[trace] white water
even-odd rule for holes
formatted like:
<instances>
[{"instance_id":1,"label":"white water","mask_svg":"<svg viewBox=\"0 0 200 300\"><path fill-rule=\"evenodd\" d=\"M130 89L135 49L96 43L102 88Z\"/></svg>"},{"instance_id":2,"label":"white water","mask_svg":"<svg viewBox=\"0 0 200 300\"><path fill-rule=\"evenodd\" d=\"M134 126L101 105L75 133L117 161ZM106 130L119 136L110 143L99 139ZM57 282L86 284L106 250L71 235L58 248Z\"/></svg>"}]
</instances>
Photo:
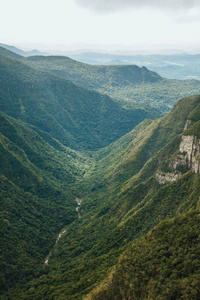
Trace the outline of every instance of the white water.
<instances>
[{"instance_id":1,"label":"white water","mask_svg":"<svg viewBox=\"0 0 200 300\"><path fill-rule=\"evenodd\" d=\"M78 207L77 205L76 210L78 214L78 219L82 218L81 217L81 215L79 211L82 201L82 199L76 198L76 200ZM56 245L62 236L66 231L66 229L63 229L59 234L55 242L54 247L55 245L55 243ZM48 257L47 255L44 262L44 266L47 265L48 265L50 254L51 256L51 250L49 254L48 255Z\"/></svg>"},{"instance_id":2,"label":"white water","mask_svg":"<svg viewBox=\"0 0 200 300\"><path fill-rule=\"evenodd\" d=\"M76 198L76 200L78 207L77 205L76 210L78 213L78 219L82 218L81 217L81 216L80 212L79 212L82 201L82 199Z\"/></svg>"},{"instance_id":3,"label":"white water","mask_svg":"<svg viewBox=\"0 0 200 300\"><path fill-rule=\"evenodd\" d=\"M54 247L55 245L56 244L57 244L59 240L66 231L66 229L63 229L59 234L55 242ZM45 259L44 265L48 265L50 254L51 256L51 250L50 252L46 258Z\"/></svg>"}]
</instances>

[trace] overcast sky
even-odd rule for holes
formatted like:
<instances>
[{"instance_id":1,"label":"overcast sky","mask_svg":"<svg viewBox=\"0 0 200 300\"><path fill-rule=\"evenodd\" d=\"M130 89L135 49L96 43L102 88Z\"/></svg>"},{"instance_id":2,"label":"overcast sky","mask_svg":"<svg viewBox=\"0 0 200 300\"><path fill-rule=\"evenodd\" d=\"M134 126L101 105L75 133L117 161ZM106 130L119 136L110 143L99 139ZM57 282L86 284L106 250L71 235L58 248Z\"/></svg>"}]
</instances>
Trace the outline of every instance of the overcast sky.
<instances>
[{"instance_id":1,"label":"overcast sky","mask_svg":"<svg viewBox=\"0 0 200 300\"><path fill-rule=\"evenodd\" d=\"M0 26L1 30L0 35L0 42L3 43L19 45L27 45L31 48L35 46L41 48L58 48L68 50L79 48L108 49L119 49L154 48L158 47L162 48L171 47L192 49L196 45L200 47L200 0L55 0L0 0L1 6Z\"/></svg>"}]
</instances>

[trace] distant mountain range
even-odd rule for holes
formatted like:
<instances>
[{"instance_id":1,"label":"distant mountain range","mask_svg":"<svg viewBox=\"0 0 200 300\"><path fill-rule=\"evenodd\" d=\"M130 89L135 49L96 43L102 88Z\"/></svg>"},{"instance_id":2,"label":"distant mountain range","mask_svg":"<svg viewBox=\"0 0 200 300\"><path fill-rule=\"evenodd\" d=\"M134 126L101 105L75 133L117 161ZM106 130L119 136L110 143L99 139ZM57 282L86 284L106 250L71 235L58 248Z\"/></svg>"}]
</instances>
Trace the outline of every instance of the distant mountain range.
<instances>
[{"instance_id":1,"label":"distant mountain range","mask_svg":"<svg viewBox=\"0 0 200 300\"><path fill-rule=\"evenodd\" d=\"M194 80L178 80L162 78L161 76L156 73L149 70L145 67L139 67L135 65L98 66L84 64L63 56L33 56L25 58L24 56L16 57L15 53L9 51L4 48L0 48L0 53L20 60L29 66L50 72L62 78L68 79L88 89L91 89L118 99L137 102L141 104L146 104L154 107L166 113L171 109L176 101L182 97L200 93L200 81Z\"/></svg>"},{"instance_id":2,"label":"distant mountain range","mask_svg":"<svg viewBox=\"0 0 200 300\"><path fill-rule=\"evenodd\" d=\"M16 54L26 57L36 55L47 55L47 53L39 51L37 49L26 51L24 51L14 46L9 45L0 43L0 47L2 47Z\"/></svg>"},{"instance_id":3,"label":"distant mountain range","mask_svg":"<svg viewBox=\"0 0 200 300\"><path fill-rule=\"evenodd\" d=\"M159 110L148 105L120 99L120 93L118 100L85 87L87 85L94 89L104 88L117 94L117 87L124 91L130 88L143 96L145 87L154 106L156 97L165 92L167 97L175 97L173 86L179 88L186 86L192 95L199 86L199 81L187 81L167 80L154 72L136 66L94 67L74 61L65 57L45 57L41 56L26 58L1 47L0 52L0 223L0 298L5 299L69 299L106 300L137 299L199 299L200 261L199 250L200 214L200 95L185 97L177 101L172 100L164 101L174 107L164 116ZM156 106L162 108L162 97ZM66 78L73 76L74 83Z\"/></svg>"},{"instance_id":4,"label":"distant mountain range","mask_svg":"<svg viewBox=\"0 0 200 300\"><path fill-rule=\"evenodd\" d=\"M165 55L158 54L144 55L146 54L138 55L118 55L108 54L92 53L84 53L72 55L69 55L71 58L79 61L85 63L95 65L128 65L132 64L140 66L145 66L149 69L158 73L163 77L174 79L182 79L180 80L189 79L200 79L200 72L198 66L200 62L200 54L189 54L185 53Z\"/></svg>"},{"instance_id":5,"label":"distant mountain range","mask_svg":"<svg viewBox=\"0 0 200 300\"><path fill-rule=\"evenodd\" d=\"M85 52L77 54L72 54L66 55L74 60L84 63L94 65L136 65L141 67L144 66L153 71L156 72L162 76L170 79L189 80L193 79L200 80L200 74L198 66L200 62L200 54L189 54L184 52L180 53L173 54L173 52L170 54L146 54L142 53L141 55L119 54L107 54L91 52ZM47 53L36 50L24 51L18 48L4 44L0 44L0 46L9 50L17 54L25 57L39 55L50 55Z\"/></svg>"},{"instance_id":6,"label":"distant mountain range","mask_svg":"<svg viewBox=\"0 0 200 300\"><path fill-rule=\"evenodd\" d=\"M180 98L182 97L200 93L200 81L194 80L178 80L162 78L159 74L151 71L145 67L139 67L135 65L96 66L80 63L65 57L50 57L52 56L44 57L45 56L40 57L28 57L25 62L31 66L51 72L56 75L73 81L80 85L109 95L116 98L150 105L166 113L172 108L174 103Z\"/></svg>"}]
</instances>

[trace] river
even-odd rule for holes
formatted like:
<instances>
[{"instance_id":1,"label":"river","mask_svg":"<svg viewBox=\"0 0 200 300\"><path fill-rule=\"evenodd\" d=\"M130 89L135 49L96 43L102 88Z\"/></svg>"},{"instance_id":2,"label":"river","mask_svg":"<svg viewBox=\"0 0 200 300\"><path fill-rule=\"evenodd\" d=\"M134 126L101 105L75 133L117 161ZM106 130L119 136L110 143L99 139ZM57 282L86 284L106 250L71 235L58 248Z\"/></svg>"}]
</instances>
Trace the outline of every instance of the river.
<instances>
[{"instance_id":1,"label":"river","mask_svg":"<svg viewBox=\"0 0 200 300\"><path fill-rule=\"evenodd\" d=\"M80 211L80 207L82 202L82 199L76 197L76 202L78 206L77 205L76 210L78 214L78 219L82 218L81 217ZM55 242L53 247L57 244L59 240L66 231L65 227L59 234ZM48 265L49 259L51 255L51 250L50 252L46 257L44 262L44 266L47 265Z\"/></svg>"}]
</instances>

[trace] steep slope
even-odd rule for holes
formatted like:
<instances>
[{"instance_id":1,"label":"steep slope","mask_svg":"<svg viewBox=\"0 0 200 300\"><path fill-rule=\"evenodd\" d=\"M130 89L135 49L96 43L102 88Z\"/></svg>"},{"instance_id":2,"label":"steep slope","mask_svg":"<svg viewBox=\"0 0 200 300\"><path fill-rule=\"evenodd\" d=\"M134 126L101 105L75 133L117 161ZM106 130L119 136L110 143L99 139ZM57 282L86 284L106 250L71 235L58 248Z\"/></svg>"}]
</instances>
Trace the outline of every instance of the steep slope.
<instances>
[{"instance_id":1,"label":"steep slope","mask_svg":"<svg viewBox=\"0 0 200 300\"><path fill-rule=\"evenodd\" d=\"M1 48L3 48L9 51L10 53L11 54L11 52L19 56L24 57L30 56L33 55L45 55L46 53L41 52L35 49L33 50L28 51L24 51L14 46L9 45L0 43L0 53L2 54L4 53L1 53ZM6 55L6 56L10 56L10 55Z\"/></svg>"},{"instance_id":2,"label":"steep slope","mask_svg":"<svg viewBox=\"0 0 200 300\"><path fill-rule=\"evenodd\" d=\"M119 300L124 299L186 299L198 299L200 291L199 285L200 275L199 267L200 263L200 255L199 251L200 243L199 233L200 229L200 215L198 210L175 218L171 220L160 223L139 241L134 244L126 251L122 255L113 274L100 290L91 295L86 299L111 299Z\"/></svg>"},{"instance_id":3,"label":"steep slope","mask_svg":"<svg viewBox=\"0 0 200 300\"><path fill-rule=\"evenodd\" d=\"M101 281L107 277L111 269L116 265L120 255L134 243L138 241L161 221L175 217L179 214L186 214L189 210L194 211L198 208L200 192L200 180L199 173L195 173L189 165L175 164L173 163L181 153L185 158L187 153L181 151L181 141L185 134L184 127L188 122L189 117L195 117L200 105L200 96L185 98L177 103L172 112L155 124L148 122L135 129L138 133L130 133L135 140L141 140L139 147L133 148L133 152L129 151L121 156L121 160L117 157L115 162L123 167L122 177L116 179L116 166L110 169L108 174L102 167L99 177L88 173L78 191L81 199L81 206L79 210L82 217L66 227L68 233L53 249L48 266L45 270L47 275L40 276L14 295L10 294L11 299L17 295L23 299L36 298L47 299L51 298L60 299L78 299L82 298L98 286ZM173 174L179 172L179 180L175 177L164 183L158 180L157 175L161 172L167 174L170 170ZM137 171L128 167L131 161L137 163L141 153L145 157ZM196 128L197 121L187 129ZM133 141L128 140L127 150ZM111 152L116 147L112 146ZM142 140L139 136L143 136Z\"/></svg>"},{"instance_id":4,"label":"steep slope","mask_svg":"<svg viewBox=\"0 0 200 300\"><path fill-rule=\"evenodd\" d=\"M150 71L145 67L141 68L135 65L123 66L92 66L78 62L67 57L62 56L34 57L27 58L26 62L31 65L51 72L61 77L68 78L70 77L73 81L81 85L91 89L95 87L95 83L98 73L98 82L96 82L96 86L99 85L110 85L114 86L117 85L122 86L132 84L143 83L152 83L160 81L162 79L157 73Z\"/></svg>"},{"instance_id":5,"label":"steep slope","mask_svg":"<svg viewBox=\"0 0 200 300\"><path fill-rule=\"evenodd\" d=\"M195 235L196 229L199 224L199 193L200 181L199 172L200 160L199 119L200 99L196 103L196 107L192 109L188 116L185 129L183 134L173 140L165 147L152 159L147 163L138 175L130 179L127 185L123 190L120 196L120 201L112 209L112 215L124 211L130 210L122 220L119 229L116 230L114 239L119 244L123 245L123 239L131 240L134 236L136 237L147 230L151 229L150 238L146 237L140 242L137 242L124 253L116 269L99 288L85 299L143 299L143 298L154 299L198 299L198 292L197 284L199 277L199 260L198 247L196 243L199 234ZM156 226L159 221L171 218L181 213L186 213L190 210L194 210L198 209L196 213L177 218L170 222ZM190 267L188 261L194 260L196 256L196 267ZM176 105L180 108L182 100ZM157 230L159 236L164 238L157 239ZM179 242L184 239L184 246ZM188 284L190 284L194 287L188 288ZM146 182L142 180L149 178ZM187 130L188 123L190 127ZM163 260L161 257L162 252Z\"/></svg>"},{"instance_id":6,"label":"steep slope","mask_svg":"<svg viewBox=\"0 0 200 300\"><path fill-rule=\"evenodd\" d=\"M200 93L200 82L193 80L186 80L182 81L162 78L161 76L154 72L149 70L145 67L139 67L135 65L109 66L98 66L90 65L78 62L67 57L51 56L46 57L42 56L38 57L28 57L25 62L31 66L51 72L59 76L73 81L84 87L98 91L119 99L130 100L143 104L151 105L165 112L170 111L176 101L182 97L194 95Z\"/></svg>"},{"instance_id":7,"label":"steep slope","mask_svg":"<svg viewBox=\"0 0 200 300\"><path fill-rule=\"evenodd\" d=\"M148 106L145 107L138 104L117 101L107 96L80 87L67 80L55 76L29 67L21 62L4 56L0 56L1 76L0 89L1 93L0 110L13 117L33 125L39 129L49 133L63 144L72 148L77 149L95 150L111 143L129 131L146 118L155 118L160 116L160 112Z\"/></svg>"},{"instance_id":8,"label":"steep slope","mask_svg":"<svg viewBox=\"0 0 200 300\"><path fill-rule=\"evenodd\" d=\"M1 51L2 49L3 48L9 51L10 55L11 53L11 52L17 55L18 57L21 56L23 57L26 56L26 52L14 46L0 43ZM1 54L3 54L2 52ZM7 56L9 56L8 54Z\"/></svg>"},{"instance_id":9,"label":"steep slope","mask_svg":"<svg viewBox=\"0 0 200 300\"><path fill-rule=\"evenodd\" d=\"M74 190L74 185L76 181L82 178L84 166L89 163L88 159L72 150L68 149L55 140L48 134L42 133L44 139L32 128L0 112L0 199L1 197L0 206L0 232L1 236L0 245L1 256L0 261L0 280L1 292L13 287L18 283L25 283L42 271L45 258L54 244L58 235L62 228L76 219L77 215L75 208L76 204Z\"/></svg>"},{"instance_id":10,"label":"steep slope","mask_svg":"<svg viewBox=\"0 0 200 300\"><path fill-rule=\"evenodd\" d=\"M187 97L180 100L175 104L171 112L163 118L154 121L146 120L140 124L132 131L114 143L96 152L94 155L95 160L97 164L96 170L98 175L100 172L103 179L104 177L107 185L115 185L115 188L139 172L148 160L152 157L163 147L174 139L178 135L182 133L188 118L192 122L193 119L198 121L199 115L199 106L200 96L195 96L191 97ZM159 159L162 161L165 159L165 155ZM93 172L93 176L95 176L95 169ZM195 113L194 117L191 116Z\"/></svg>"},{"instance_id":11,"label":"steep slope","mask_svg":"<svg viewBox=\"0 0 200 300\"><path fill-rule=\"evenodd\" d=\"M18 56L16 58L33 67L50 72L60 77L71 80L84 87L104 93L116 98L130 101L131 100L143 104L147 104L153 106L166 113L172 108L174 103L181 97L188 96L200 93L200 83L196 80L173 80L163 78L155 72L149 70L145 67L139 67L134 64L107 66L94 66L82 63L63 56L38 56L28 57ZM0 48L0 54L1 54L15 58L16 54L6 49Z\"/></svg>"},{"instance_id":12,"label":"steep slope","mask_svg":"<svg viewBox=\"0 0 200 300\"><path fill-rule=\"evenodd\" d=\"M119 247L126 248L127 241L136 240L162 220L172 218L178 214L182 213L186 213L191 210L199 209L199 197L200 179L199 174L200 158L199 149L200 142L197 133L199 121L197 121L187 129L184 133L173 140L156 154L144 167L139 174L130 179L115 199L112 207L109 211L109 215L113 222L116 218L120 220L120 224L101 244L112 246L108 256L99 243L95 250L104 255L105 260L119 251ZM129 265L132 255L130 251L123 254L125 264L117 266L116 277L111 275L99 288L97 292L95 291L85 299L122 299L127 298L142 299L148 296L152 299L157 299L158 295L162 299L171 299L170 294L174 300L181 296L185 299L189 299L194 294L194 299L198 299L198 293L194 293L195 289L188 290L181 286L184 281L194 285L200 273L195 277L194 269L190 269L186 275L185 265L181 265L181 269L177 272L176 268L172 269L170 273L166 273L165 277L167 281L168 293L165 288L166 282L163 282L162 274L158 272L157 278L155 273L148 277L148 270L145 268L143 259L146 254L141 254L142 241L138 246L137 251L133 253L137 258L134 263ZM200 115L195 113L199 111L200 104L200 100L198 98L196 104L188 115L187 125L191 119L198 120ZM184 220L178 229L178 234L184 238L184 223L188 223L184 216ZM162 261L156 258L156 270L163 270ZM163 288L157 289L156 282L160 280L163 284ZM185 256L191 259L191 253L188 248L185 252ZM179 261L177 251L171 259ZM165 241L162 241L158 248L165 248ZM140 273L136 272L143 272L144 277L141 276L141 282L137 279ZM152 267L154 263L154 259L150 252L148 259L152 259ZM190 230L191 234L193 229L197 225L196 221L192 221L194 226ZM183 103L180 101L176 104L180 109ZM159 179L160 171L165 181ZM107 224L109 217L104 216L105 220L105 224ZM193 251L197 253L197 249L195 243ZM191 241L190 236L187 242L189 247ZM199 258L197 254L197 265L199 265ZM195 168L191 162L191 161L195 162ZM167 252L170 257L171 250ZM188 136L193 137L188 141ZM185 272L183 277L179 275ZM176 244L176 237L173 237ZM174 290L169 289L175 286ZM196 240L196 237L194 237L194 244ZM176 278L171 276L176 274ZM112 278L117 278L117 282ZM157 228L151 232L157 231ZM179 223L175 220L175 224Z\"/></svg>"},{"instance_id":13,"label":"steep slope","mask_svg":"<svg viewBox=\"0 0 200 300\"><path fill-rule=\"evenodd\" d=\"M195 273L199 264L198 259L189 271L189 277L181 281L180 273L185 272L184 265L171 275L168 267L163 275L158 272L162 265L162 261L156 260L146 251L143 257L138 251L143 246L151 250L155 245L147 233L152 230L150 235L159 232L157 241L160 246L153 252L157 257L163 247L162 234L176 250L178 237L175 233L171 238L164 230L165 225L172 233L178 223L179 233L187 243L185 249L190 263L192 255L198 256L194 243L199 225L197 221L196 212L199 208L200 186L200 96L184 98L177 102L169 114L158 120L145 120L128 133L127 132L133 117L125 113L134 111L132 106L83 89L70 82L47 73L29 67L15 60L2 56L1 108L17 119L0 114L0 149L1 237L1 297L7 299L81 299L89 293L88 297L116 297L109 279L106 286L95 291L112 270L114 283L120 291L119 297L142 297L159 295L159 288L155 283L155 272L159 274L156 278L165 293L175 284L171 294L166 295L172 298L191 295L192 289L188 292L183 286L185 282L189 282L196 287L199 273ZM127 252L132 258L132 253L142 262L152 258L155 268L151 266L154 274L142 273L139 285L133 274L136 267L140 276L141 270L137 264L128 270ZM94 152L79 153L62 145L64 141L76 148L86 149L84 143L89 143L91 149L96 150L104 144L97 142L97 132L109 141L107 147ZM170 267L175 259L181 259L177 253L171 255L172 251L168 249ZM123 125L126 136L115 131ZM194 231L195 235L184 235L183 226L190 233ZM98 100L102 104L104 111L99 114ZM189 210L193 213L177 219L178 214L187 214ZM157 224L174 217L174 221ZM189 251L189 241L192 241L192 252ZM122 264L117 262L122 254ZM92 122L84 116L94 118ZM119 271L124 275L119 279ZM124 266L127 272L121 271Z\"/></svg>"},{"instance_id":14,"label":"steep slope","mask_svg":"<svg viewBox=\"0 0 200 300\"><path fill-rule=\"evenodd\" d=\"M11 58L19 60L23 60L23 57L20 55L5 48L1 46L1 43L0 45L0 54Z\"/></svg>"}]
</instances>

